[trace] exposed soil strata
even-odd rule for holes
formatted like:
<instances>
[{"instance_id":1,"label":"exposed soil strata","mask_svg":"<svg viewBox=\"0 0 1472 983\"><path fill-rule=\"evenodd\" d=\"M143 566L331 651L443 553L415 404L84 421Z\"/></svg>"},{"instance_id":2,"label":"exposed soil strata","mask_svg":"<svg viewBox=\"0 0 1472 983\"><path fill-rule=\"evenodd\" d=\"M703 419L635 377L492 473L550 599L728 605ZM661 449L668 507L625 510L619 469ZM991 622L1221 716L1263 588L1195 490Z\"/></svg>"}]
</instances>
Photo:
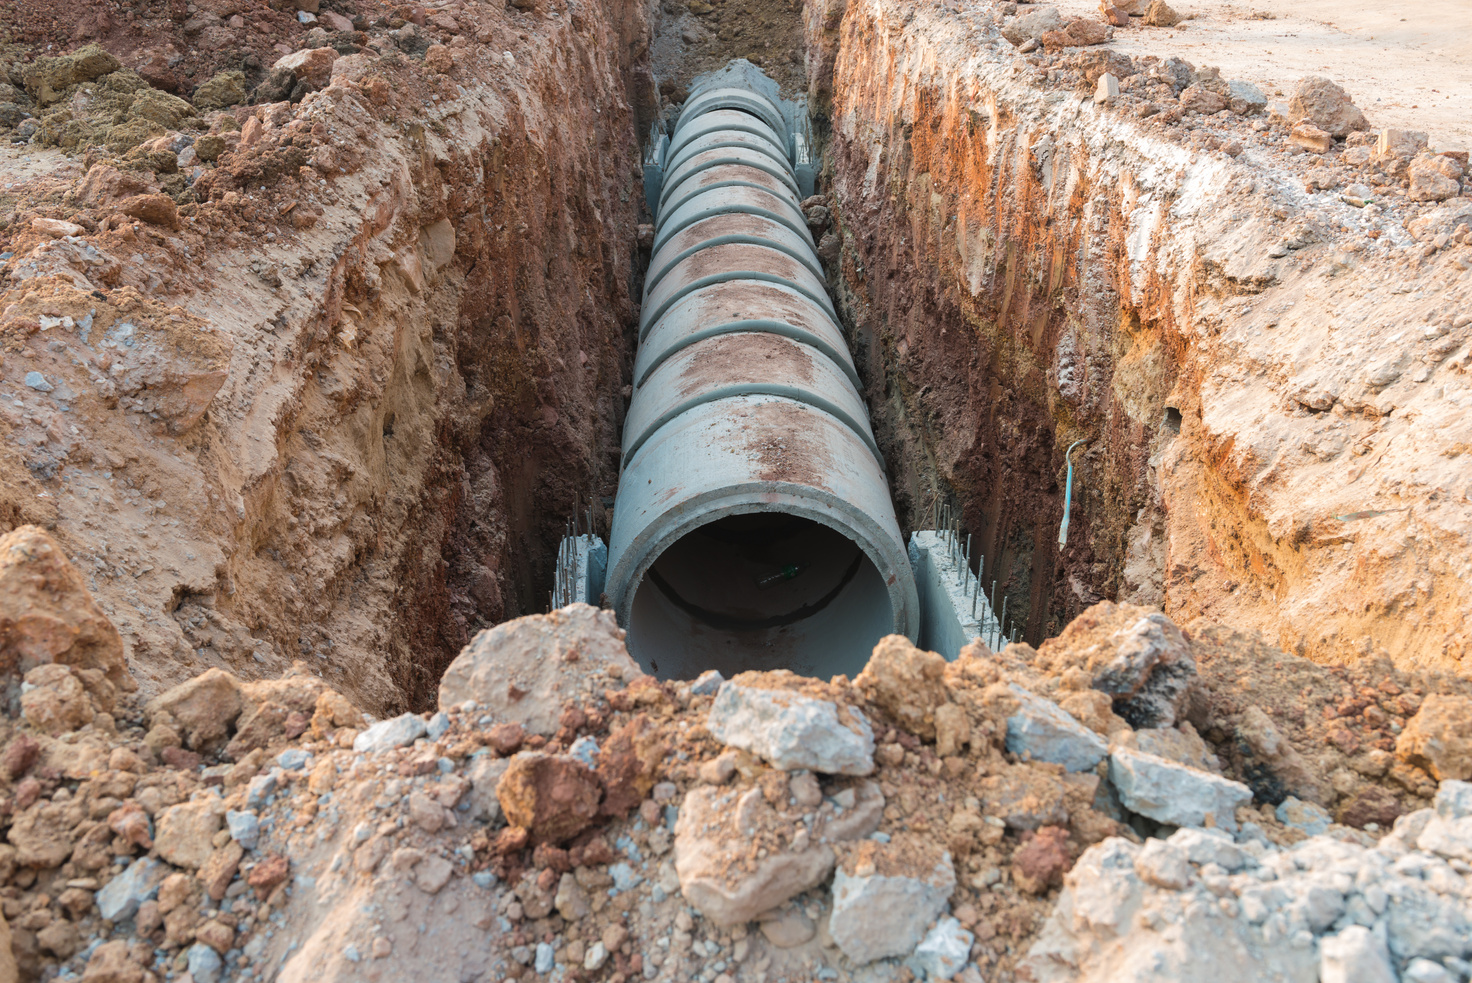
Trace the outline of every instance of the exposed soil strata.
<instances>
[{"instance_id":1,"label":"exposed soil strata","mask_svg":"<svg viewBox=\"0 0 1472 983\"><path fill-rule=\"evenodd\" d=\"M628 345L639 178L636 136L655 110L642 6L608 2L550 14L472 2L441 11L422 25L381 16L360 33L360 53L338 58L302 101L204 111L181 143L120 159L97 148L73 165L53 150L7 148L3 166L24 178L5 191L0 251L16 255L5 265L0 470L3 529L28 520L52 527L129 643L129 664L147 693L216 665L247 676L275 672L302 656L368 708L428 705L441 671L477 626L545 607L554 545L575 502L611 491ZM129 195L156 190L167 164L224 133L217 164L195 163L160 199L160 217L131 218ZM53 239L39 219L79 222L80 238ZM50 391L26 385L27 373L39 371ZM152 23L162 42L175 25ZM422 42L400 51L405 30Z\"/></svg>"},{"instance_id":2,"label":"exposed soil strata","mask_svg":"<svg viewBox=\"0 0 1472 983\"><path fill-rule=\"evenodd\" d=\"M900 508L917 525L928 522L937 483L958 499L994 578L1035 641L1101 596L1163 604L1173 615L1259 628L1286 648L1331 662L1384 654L1399 663L1457 670L1467 645L1469 490L1459 459L1466 451L1467 249L1430 235L1454 205L1418 205L1384 188L1384 207L1363 213L1303 177L1324 159L1287 156L1284 120L1259 129L1228 121L1220 138L1198 128L1223 122L1167 112L1143 125L1093 103L1093 83L1113 55L1021 55L995 33L1000 12L865 0L848 4L837 42L830 169L841 252L831 276L849 322ZM1066 448L1077 439L1074 510L1067 548L1057 549ZM832 11L809 9L810 44L817 49Z\"/></svg>"}]
</instances>

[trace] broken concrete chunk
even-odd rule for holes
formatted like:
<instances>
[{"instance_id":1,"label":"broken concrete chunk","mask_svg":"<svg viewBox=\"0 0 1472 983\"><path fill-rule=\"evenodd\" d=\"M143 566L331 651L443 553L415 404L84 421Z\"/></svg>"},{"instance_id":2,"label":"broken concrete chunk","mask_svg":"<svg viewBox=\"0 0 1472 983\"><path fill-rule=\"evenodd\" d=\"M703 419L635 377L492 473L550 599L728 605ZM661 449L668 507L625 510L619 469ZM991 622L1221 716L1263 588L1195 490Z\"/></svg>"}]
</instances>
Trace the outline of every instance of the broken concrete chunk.
<instances>
[{"instance_id":1,"label":"broken concrete chunk","mask_svg":"<svg viewBox=\"0 0 1472 983\"><path fill-rule=\"evenodd\" d=\"M1267 97L1255 84L1241 80L1232 80L1227 83L1228 87L1228 105L1232 112L1241 115L1250 115L1262 112L1267 107Z\"/></svg>"},{"instance_id":2,"label":"broken concrete chunk","mask_svg":"<svg viewBox=\"0 0 1472 983\"><path fill-rule=\"evenodd\" d=\"M1038 697L1016 684L1009 684L1009 690L1019 704L1017 711L1007 718L1006 750L1024 760L1034 760L1063 765L1068 772L1086 771L1095 767L1108 753L1107 745L1101 737L1081 724L1052 701Z\"/></svg>"},{"instance_id":3,"label":"broken concrete chunk","mask_svg":"<svg viewBox=\"0 0 1472 983\"><path fill-rule=\"evenodd\" d=\"M550 736L558 730L562 706L583 699L590 680L603 689L618 689L642 674L627 652L623 634L611 614L580 602L547 614L519 618L478 633L449 666L439 685L439 708L446 711L467 700L475 700L496 723L518 723L531 733Z\"/></svg>"},{"instance_id":4,"label":"broken concrete chunk","mask_svg":"<svg viewBox=\"0 0 1472 983\"><path fill-rule=\"evenodd\" d=\"M827 804L816 812L810 822L783 819L767 802L760 787L737 788L701 786L688 792L675 825L674 864L684 898L716 925L730 925L749 921L826 880L837 861L832 844L868 836L879 826L885 799L874 782L865 782L847 791L854 795L853 804L839 815ZM769 844L767 856L753 859L753 843Z\"/></svg>"},{"instance_id":5,"label":"broken concrete chunk","mask_svg":"<svg viewBox=\"0 0 1472 983\"><path fill-rule=\"evenodd\" d=\"M922 939L928 925L944 911L957 883L950 855L935 842L910 834L899 834L888 843L867 841L842 849L842 858L834 878L830 932L834 941L849 959L860 966L879 959L908 955Z\"/></svg>"},{"instance_id":6,"label":"broken concrete chunk","mask_svg":"<svg viewBox=\"0 0 1472 983\"><path fill-rule=\"evenodd\" d=\"M406 713L397 717L378 722L358 734L353 743L353 751L360 753L376 753L412 744L427 733L427 725L418 714Z\"/></svg>"},{"instance_id":7,"label":"broken concrete chunk","mask_svg":"<svg viewBox=\"0 0 1472 983\"><path fill-rule=\"evenodd\" d=\"M1297 829L1311 836L1326 832L1333 821L1328 812L1320 806L1290 796L1277 806L1275 812L1276 818L1286 826Z\"/></svg>"},{"instance_id":8,"label":"broken concrete chunk","mask_svg":"<svg viewBox=\"0 0 1472 983\"><path fill-rule=\"evenodd\" d=\"M1116 746L1110 753L1109 776L1122 805L1128 810L1169 825L1215 827L1230 831L1237 829L1235 809L1252 801L1252 793L1245 785L1156 756Z\"/></svg>"},{"instance_id":9,"label":"broken concrete chunk","mask_svg":"<svg viewBox=\"0 0 1472 983\"><path fill-rule=\"evenodd\" d=\"M757 680L758 674L742 674L720 686L706 725L713 736L722 743L755 753L784 771L806 769L825 774L867 775L873 771L874 738L872 728L859 710L788 689L767 689L748 684Z\"/></svg>"}]
</instances>

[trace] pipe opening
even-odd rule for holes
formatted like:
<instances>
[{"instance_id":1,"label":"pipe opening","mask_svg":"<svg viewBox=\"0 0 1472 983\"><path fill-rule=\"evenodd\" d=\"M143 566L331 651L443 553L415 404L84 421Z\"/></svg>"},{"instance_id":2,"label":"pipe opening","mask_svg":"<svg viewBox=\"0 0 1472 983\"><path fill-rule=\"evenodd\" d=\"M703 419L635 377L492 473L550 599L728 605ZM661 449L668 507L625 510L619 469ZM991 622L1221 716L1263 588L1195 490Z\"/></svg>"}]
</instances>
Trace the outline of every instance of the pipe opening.
<instances>
[{"instance_id":1,"label":"pipe opening","mask_svg":"<svg viewBox=\"0 0 1472 983\"><path fill-rule=\"evenodd\" d=\"M896 629L889 591L875 564L853 539L823 523L786 513L761 511L724 516L685 534L656 557L635 592L628 629L630 651L646 670L665 678L692 678L713 667L726 676L749 670L790 669L800 674L828 678L838 673L857 674L877 641Z\"/></svg>"}]
</instances>

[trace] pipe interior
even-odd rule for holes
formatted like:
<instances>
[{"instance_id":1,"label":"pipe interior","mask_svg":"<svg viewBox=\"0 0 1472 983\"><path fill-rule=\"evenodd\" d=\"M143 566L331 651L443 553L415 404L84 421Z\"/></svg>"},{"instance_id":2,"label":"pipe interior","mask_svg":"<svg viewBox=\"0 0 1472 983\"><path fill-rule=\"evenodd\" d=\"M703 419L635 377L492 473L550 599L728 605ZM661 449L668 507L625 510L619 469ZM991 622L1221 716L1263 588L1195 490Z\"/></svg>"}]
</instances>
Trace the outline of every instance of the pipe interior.
<instances>
[{"instance_id":1,"label":"pipe interior","mask_svg":"<svg viewBox=\"0 0 1472 983\"><path fill-rule=\"evenodd\" d=\"M640 582L632 605L628 637L631 652L646 670L665 678L694 678L707 669L717 669L728 678L741 671L783 668L819 678L859 672L877 640L894 630L894 614L885 581L867 554L848 536L815 520L780 512L767 511L725 516L687 533L661 553Z\"/></svg>"}]
</instances>

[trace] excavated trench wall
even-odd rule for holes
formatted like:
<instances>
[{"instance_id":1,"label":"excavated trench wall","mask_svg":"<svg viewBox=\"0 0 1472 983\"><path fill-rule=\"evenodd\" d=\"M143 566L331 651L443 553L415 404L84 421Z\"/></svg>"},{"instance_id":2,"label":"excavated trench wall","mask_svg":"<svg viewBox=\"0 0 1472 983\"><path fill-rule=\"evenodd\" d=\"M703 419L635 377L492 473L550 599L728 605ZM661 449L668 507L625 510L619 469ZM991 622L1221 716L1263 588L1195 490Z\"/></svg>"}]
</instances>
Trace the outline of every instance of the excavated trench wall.
<instances>
[{"instance_id":1,"label":"excavated trench wall","mask_svg":"<svg viewBox=\"0 0 1472 983\"><path fill-rule=\"evenodd\" d=\"M1308 195L1288 156L1252 150L1238 158L1191 150L1093 103L1091 90L1049 86L1042 71L998 36L992 11L878 0L811 0L805 12L813 110L828 131L826 179L836 226L820 245L885 453L903 526L927 528L936 498L958 505L993 581L1035 645L1100 597L1161 605L1182 623L1201 616L1263 631L1285 649L1331 661L1386 655L1401 663L1455 669L1466 651L1468 486L1453 466L1466 387L1466 261L1415 246L1415 211L1362 215L1332 195ZM1057 546L1067 447L1079 440L1068 546ZM1402 342L1387 361L1386 331Z\"/></svg>"}]
</instances>

